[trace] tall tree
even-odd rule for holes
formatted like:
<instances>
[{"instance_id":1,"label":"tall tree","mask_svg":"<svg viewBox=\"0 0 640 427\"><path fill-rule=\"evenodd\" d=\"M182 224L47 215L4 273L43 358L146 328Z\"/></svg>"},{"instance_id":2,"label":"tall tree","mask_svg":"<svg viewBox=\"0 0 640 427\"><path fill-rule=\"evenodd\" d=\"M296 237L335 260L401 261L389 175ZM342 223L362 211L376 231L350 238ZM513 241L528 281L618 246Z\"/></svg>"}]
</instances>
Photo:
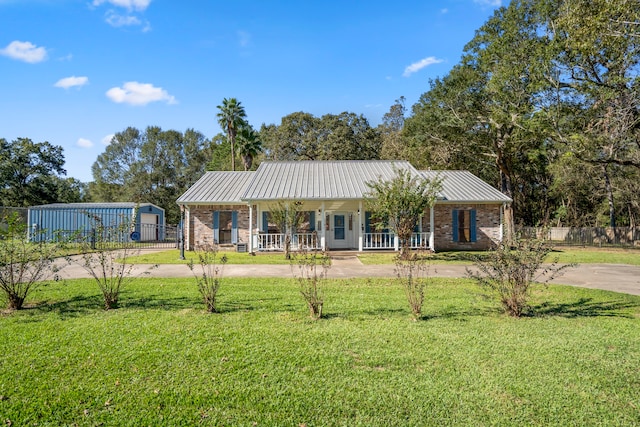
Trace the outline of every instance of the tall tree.
<instances>
[{"instance_id":1,"label":"tall tree","mask_svg":"<svg viewBox=\"0 0 640 427\"><path fill-rule=\"evenodd\" d=\"M238 149L237 151L242 160L245 172L246 171L250 170L253 164L254 159L258 154L262 152L262 141L259 133L254 130L252 126L247 124L241 128L238 134Z\"/></svg>"},{"instance_id":2,"label":"tall tree","mask_svg":"<svg viewBox=\"0 0 640 427\"><path fill-rule=\"evenodd\" d=\"M168 223L177 223L179 219L179 211L175 201L190 185L202 175L211 156L210 144L200 132L190 129L183 133L173 130L163 131L160 127L150 126L143 132L131 127L116 134L104 153L100 154L92 167L94 182L90 184L90 195L94 201L111 202L121 201L148 202L154 203L165 208Z\"/></svg>"},{"instance_id":3,"label":"tall tree","mask_svg":"<svg viewBox=\"0 0 640 427\"><path fill-rule=\"evenodd\" d=\"M379 158L381 146L381 139L379 131L371 127L367 120L364 116L348 112L344 112L337 115L328 114L318 118L308 113L296 112L282 118L280 125L262 125L260 133L265 146L266 157L271 160L354 160L375 159Z\"/></svg>"},{"instance_id":4,"label":"tall tree","mask_svg":"<svg viewBox=\"0 0 640 427\"><path fill-rule=\"evenodd\" d=\"M62 147L53 145L48 142L35 143L29 138L19 138L10 142L0 137L0 200L3 206L25 207L34 205L58 202L58 190L62 182L58 178L62 175L67 175L63 167L65 162Z\"/></svg>"},{"instance_id":5,"label":"tall tree","mask_svg":"<svg viewBox=\"0 0 640 427\"><path fill-rule=\"evenodd\" d=\"M392 160L409 160L402 139L402 133L404 126L407 109L405 105L406 100L404 96L400 96L390 108L388 112L383 115L382 122L378 127L382 139L381 158Z\"/></svg>"},{"instance_id":6,"label":"tall tree","mask_svg":"<svg viewBox=\"0 0 640 427\"><path fill-rule=\"evenodd\" d=\"M235 147L236 137L239 130L246 122L246 113L244 108L236 98L224 98L221 105L216 106L219 112L217 113L218 123L226 134L231 146L231 157L232 171L235 171Z\"/></svg>"},{"instance_id":7,"label":"tall tree","mask_svg":"<svg viewBox=\"0 0 640 427\"><path fill-rule=\"evenodd\" d=\"M612 177L620 167L640 170L640 78L638 74L640 59L640 8L636 0L564 0L559 7L551 9L546 25L553 30L553 45L556 49L555 68L550 80L563 93L563 102L571 102L576 125L568 127L558 127L560 137L582 162L599 166L600 174L605 183L610 225L615 227L617 206L614 195L616 189Z\"/></svg>"},{"instance_id":8,"label":"tall tree","mask_svg":"<svg viewBox=\"0 0 640 427\"><path fill-rule=\"evenodd\" d=\"M492 163L491 182L497 182L502 192L514 200L513 209L507 207L505 216L508 237L514 229L514 210L523 213L529 211L527 204L536 188L528 188L529 195L521 189L534 184L536 176L544 176L548 159L550 138L541 100L545 91L548 40L545 34L540 32L538 7L534 0L514 0L506 7L501 8L480 28L465 49L461 63L446 77L432 85L432 91L424 95L414 110L417 117L426 112L428 124L435 126L425 135L407 134L409 138L421 138L437 147L431 155L444 154L444 162L449 158L483 172L481 176L488 178L484 166ZM407 123L408 132L426 128Z\"/></svg>"}]
</instances>

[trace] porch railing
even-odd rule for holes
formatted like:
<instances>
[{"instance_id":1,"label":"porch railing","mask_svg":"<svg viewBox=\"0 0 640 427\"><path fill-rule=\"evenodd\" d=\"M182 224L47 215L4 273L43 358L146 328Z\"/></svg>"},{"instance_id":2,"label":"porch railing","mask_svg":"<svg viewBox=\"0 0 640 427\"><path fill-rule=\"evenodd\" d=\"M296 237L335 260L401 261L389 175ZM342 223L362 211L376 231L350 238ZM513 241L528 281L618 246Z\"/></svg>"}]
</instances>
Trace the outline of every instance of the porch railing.
<instances>
[{"instance_id":1,"label":"porch railing","mask_svg":"<svg viewBox=\"0 0 640 427\"><path fill-rule=\"evenodd\" d=\"M411 249L430 249L430 238L431 232L417 232L412 234L410 244Z\"/></svg>"},{"instance_id":2,"label":"porch railing","mask_svg":"<svg viewBox=\"0 0 640 427\"><path fill-rule=\"evenodd\" d=\"M391 233L377 232L379 233L363 233L363 249L386 249L391 250L395 248L395 235Z\"/></svg>"},{"instance_id":3,"label":"porch railing","mask_svg":"<svg viewBox=\"0 0 640 427\"><path fill-rule=\"evenodd\" d=\"M258 233L255 237L257 240L257 251L280 251L284 250L286 234L277 233ZM319 236L314 233L297 233L292 235L290 249L295 251L300 250L321 250L321 244Z\"/></svg>"}]
</instances>

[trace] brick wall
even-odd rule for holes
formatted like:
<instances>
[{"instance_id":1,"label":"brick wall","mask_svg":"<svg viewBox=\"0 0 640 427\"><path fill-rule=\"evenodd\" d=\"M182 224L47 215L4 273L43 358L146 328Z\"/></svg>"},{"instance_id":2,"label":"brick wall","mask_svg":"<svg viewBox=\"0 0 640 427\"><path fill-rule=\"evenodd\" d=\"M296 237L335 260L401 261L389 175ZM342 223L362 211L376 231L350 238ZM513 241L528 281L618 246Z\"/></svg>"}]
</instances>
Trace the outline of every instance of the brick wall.
<instances>
[{"instance_id":1,"label":"brick wall","mask_svg":"<svg viewBox=\"0 0 640 427\"><path fill-rule=\"evenodd\" d=\"M205 243L213 243L213 211L237 211L238 240L245 243L249 243L249 207L246 205L198 205L190 207L187 220L188 226L188 231L185 243L185 247L189 250L193 250L198 245ZM255 210L253 221L254 228L257 226Z\"/></svg>"},{"instance_id":2,"label":"brick wall","mask_svg":"<svg viewBox=\"0 0 640 427\"><path fill-rule=\"evenodd\" d=\"M483 204L471 205L460 204L450 205L436 205L434 213L435 241L435 247L436 251L449 250L485 250L490 248L500 240L500 215L501 205L487 205ZM476 242L453 242L452 211L456 209L459 210L472 209L476 209Z\"/></svg>"}]
</instances>

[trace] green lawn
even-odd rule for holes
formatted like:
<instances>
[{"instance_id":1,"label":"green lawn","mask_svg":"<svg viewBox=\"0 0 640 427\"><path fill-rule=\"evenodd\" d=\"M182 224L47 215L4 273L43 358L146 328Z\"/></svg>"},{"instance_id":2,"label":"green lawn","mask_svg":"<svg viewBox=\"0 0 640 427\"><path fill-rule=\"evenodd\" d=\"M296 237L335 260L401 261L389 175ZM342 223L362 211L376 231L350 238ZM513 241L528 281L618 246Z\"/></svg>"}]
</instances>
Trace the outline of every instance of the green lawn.
<instances>
[{"instance_id":1,"label":"green lawn","mask_svg":"<svg viewBox=\"0 0 640 427\"><path fill-rule=\"evenodd\" d=\"M558 247L546 258L550 261L557 257L560 263L576 263L580 264L591 263L640 265L640 250L636 249L616 249L586 248L562 248ZM481 257L488 252L462 252L440 252L429 255L429 259L434 263L439 264L445 264L449 263L458 264L471 264L474 257L479 256ZM392 264L395 255L391 253L364 253L357 255L364 265L382 264Z\"/></svg>"},{"instance_id":2,"label":"green lawn","mask_svg":"<svg viewBox=\"0 0 640 427\"><path fill-rule=\"evenodd\" d=\"M221 314L205 314L193 281L182 279L137 279L122 297L122 309L103 312L95 283L85 280L52 283L34 293L29 310L0 314L0 420L7 425L169 425L310 426L573 425L636 425L640 424L640 297L571 287L555 286L535 288L535 316L519 319L508 318L468 280L438 279L428 288L424 320L413 322L402 291L383 280L334 281L326 287L325 318L313 323L292 279L226 279L220 293Z\"/></svg>"},{"instance_id":3,"label":"green lawn","mask_svg":"<svg viewBox=\"0 0 640 427\"><path fill-rule=\"evenodd\" d=\"M185 260L180 260L180 251L176 249L172 250L147 252L136 256L132 256L128 258L129 262L137 264L187 264L191 260L197 264L198 262L198 257L195 251L185 251ZM220 251L218 256L226 255L230 264L290 264L290 261L285 259L284 253L280 252L274 253L257 253L255 256L248 253L239 253L231 251Z\"/></svg>"}]
</instances>

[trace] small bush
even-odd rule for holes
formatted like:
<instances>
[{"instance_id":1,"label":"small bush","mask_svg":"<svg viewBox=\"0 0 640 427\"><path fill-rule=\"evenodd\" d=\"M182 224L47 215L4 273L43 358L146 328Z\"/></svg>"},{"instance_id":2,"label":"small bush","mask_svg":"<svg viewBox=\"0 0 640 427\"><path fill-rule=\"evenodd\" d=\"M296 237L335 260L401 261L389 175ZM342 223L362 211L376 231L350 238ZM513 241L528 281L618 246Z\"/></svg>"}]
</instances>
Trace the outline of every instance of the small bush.
<instances>
[{"instance_id":1,"label":"small bush","mask_svg":"<svg viewBox=\"0 0 640 427\"><path fill-rule=\"evenodd\" d=\"M222 280L224 267L227 262L227 258L224 254L218 261L218 249L216 245L206 243L196 248L196 252L200 269L198 273L192 259L187 266L194 274L198 288L206 308L209 313L213 313L217 312L217 296Z\"/></svg>"},{"instance_id":2,"label":"small bush","mask_svg":"<svg viewBox=\"0 0 640 427\"><path fill-rule=\"evenodd\" d=\"M467 270L467 275L492 294L498 298L506 313L515 317L521 317L529 308L530 289L533 284L537 282L547 283L554 278L559 276L564 269L573 266L573 264L558 266L557 258L548 264L543 264L544 260L552 250L551 246L541 240L523 239L516 237L508 243L502 242L489 255L482 258L477 258L474 262L477 271Z\"/></svg>"},{"instance_id":3,"label":"small bush","mask_svg":"<svg viewBox=\"0 0 640 427\"><path fill-rule=\"evenodd\" d=\"M291 259L291 263L294 276L299 282L301 294L306 302L310 312L310 317L315 320L322 318L324 300L322 290L322 284L327 279L327 275L330 264L330 259L326 252L314 250L309 252L304 250L296 253Z\"/></svg>"},{"instance_id":4,"label":"small bush","mask_svg":"<svg viewBox=\"0 0 640 427\"><path fill-rule=\"evenodd\" d=\"M145 271L139 274L134 274L134 264L126 260L131 257L139 254L139 250L134 243L128 238L130 226L124 222L120 225L105 226L98 222L95 228L95 233L81 244L81 254L79 258L75 259L96 282L102 294L105 310L118 309L120 294L125 286L133 279L141 274L149 273Z\"/></svg>"},{"instance_id":5,"label":"small bush","mask_svg":"<svg viewBox=\"0 0 640 427\"><path fill-rule=\"evenodd\" d=\"M429 270L428 257L418 252L413 253L399 254L394 258L396 276L404 290L412 313L415 319L419 319L422 315L422 309L424 301L425 292L428 282Z\"/></svg>"},{"instance_id":6,"label":"small bush","mask_svg":"<svg viewBox=\"0 0 640 427\"><path fill-rule=\"evenodd\" d=\"M52 273L56 274L61 267L54 262L62 247L62 242L46 242L37 235L32 235L31 242L27 237L27 227L17 214L4 215L0 220L0 269L0 290L9 310L21 310L25 301L30 293L41 285L43 280Z\"/></svg>"}]
</instances>

